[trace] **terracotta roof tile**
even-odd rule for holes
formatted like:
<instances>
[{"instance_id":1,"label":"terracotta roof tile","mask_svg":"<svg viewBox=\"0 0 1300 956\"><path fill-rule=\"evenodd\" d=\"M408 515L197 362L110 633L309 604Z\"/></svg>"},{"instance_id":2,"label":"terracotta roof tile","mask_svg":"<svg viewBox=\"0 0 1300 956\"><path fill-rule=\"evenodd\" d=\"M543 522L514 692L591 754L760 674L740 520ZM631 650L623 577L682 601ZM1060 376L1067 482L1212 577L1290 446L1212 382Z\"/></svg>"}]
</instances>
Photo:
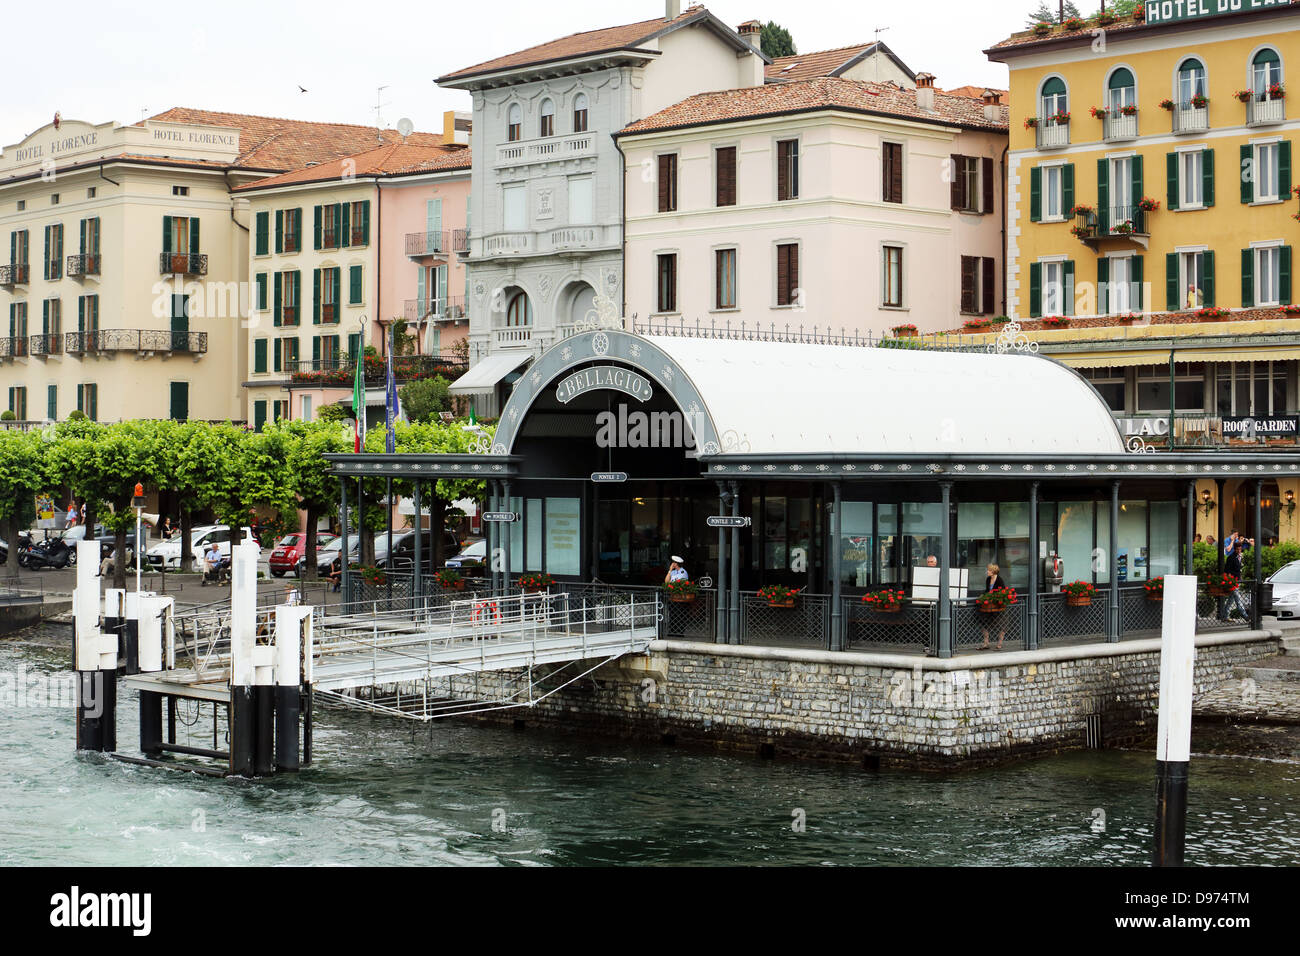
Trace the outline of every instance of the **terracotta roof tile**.
<instances>
[{"instance_id":1,"label":"terracotta roof tile","mask_svg":"<svg viewBox=\"0 0 1300 956\"><path fill-rule=\"evenodd\" d=\"M981 100L986 89L999 95L1001 105L1009 105L1009 91L1002 89L972 85L969 85L942 91L952 96L962 96Z\"/></svg>"},{"instance_id":2,"label":"terracotta roof tile","mask_svg":"<svg viewBox=\"0 0 1300 956\"><path fill-rule=\"evenodd\" d=\"M854 58L868 51L875 43L864 43L828 50L777 58L765 68L765 76L768 81L785 81L790 82L828 76Z\"/></svg>"},{"instance_id":3,"label":"terracotta roof tile","mask_svg":"<svg viewBox=\"0 0 1300 956\"><path fill-rule=\"evenodd\" d=\"M319 164L315 164L237 187L233 191L240 192L269 189L285 186L337 180L347 173L360 177L383 177L470 168L470 148L463 146L434 146L394 143Z\"/></svg>"},{"instance_id":4,"label":"terracotta roof tile","mask_svg":"<svg viewBox=\"0 0 1300 956\"><path fill-rule=\"evenodd\" d=\"M707 13L702 6L692 6L671 21L661 17L629 24L576 33L461 69L438 78L436 82L467 78L472 76L610 51L636 48L656 34L668 27L681 24Z\"/></svg>"},{"instance_id":5,"label":"terracotta roof tile","mask_svg":"<svg viewBox=\"0 0 1300 956\"><path fill-rule=\"evenodd\" d=\"M925 112L917 107L915 90L901 89L893 84L830 78L817 79L698 94L625 127L617 136L793 113L833 109L897 116L902 118L1000 132L1008 130L1009 112L1006 106L999 107L998 120L992 123L985 119L982 102L970 98L935 92L935 112Z\"/></svg>"}]
</instances>

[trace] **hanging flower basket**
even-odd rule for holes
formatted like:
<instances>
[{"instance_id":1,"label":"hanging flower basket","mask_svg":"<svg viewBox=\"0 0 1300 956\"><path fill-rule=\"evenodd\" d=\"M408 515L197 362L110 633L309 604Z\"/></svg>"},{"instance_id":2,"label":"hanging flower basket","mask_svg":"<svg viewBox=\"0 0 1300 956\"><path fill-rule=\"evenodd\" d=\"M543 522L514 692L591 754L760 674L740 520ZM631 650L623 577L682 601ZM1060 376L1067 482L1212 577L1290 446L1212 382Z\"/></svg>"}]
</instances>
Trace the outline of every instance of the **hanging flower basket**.
<instances>
[{"instance_id":1,"label":"hanging flower basket","mask_svg":"<svg viewBox=\"0 0 1300 956\"><path fill-rule=\"evenodd\" d=\"M1161 602L1163 598L1164 576L1158 576L1145 583L1144 587L1147 600L1153 602Z\"/></svg>"},{"instance_id":2,"label":"hanging flower basket","mask_svg":"<svg viewBox=\"0 0 1300 956\"><path fill-rule=\"evenodd\" d=\"M1285 99L1285 89L1283 84L1279 83L1273 83L1268 87L1267 94L1269 99Z\"/></svg>"},{"instance_id":3,"label":"hanging flower basket","mask_svg":"<svg viewBox=\"0 0 1300 956\"><path fill-rule=\"evenodd\" d=\"M890 328L893 335L897 337L915 337L918 333L917 326L909 323Z\"/></svg>"},{"instance_id":4,"label":"hanging flower basket","mask_svg":"<svg viewBox=\"0 0 1300 956\"><path fill-rule=\"evenodd\" d=\"M1066 596L1067 606L1078 607L1091 605L1093 598L1096 594L1096 588L1092 583L1080 580L1063 586L1062 591Z\"/></svg>"},{"instance_id":5,"label":"hanging flower basket","mask_svg":"<svg viewBox=\"0 0 1300 956\"><path fill-rule=\"evenodd\" d=\"M1137 204L1138 208L1145 212L1150 212L1157 211L1160 207L1159 201L1149 197L1143 197Z\"/></svg>"},{"instance_id":6,"label":"hanging flower basket","mask_svg":"<svg viewBox=\"0 0 1300 956\"><path fill-rule=\"evenodd\" d=\"M1017 603L1017 594L1013 588L1005 587L990 591L976 597L975 603L978 611L987 614L994 614L1001 613L1009 606Z\"/></svg>"},{"instance_id":7,"label":"hanging flower basket","mask_svg":"<svg viewBox=\"0 0 1300 956\"><path fill-rule=\"evenodd\" d=\"M555 583L553 578L549 574L541 573L533 573L521 576L518 580L518 586L525 591L529 593L535 593L548 589Z\"/></svg>"},{"instance_id":8,"label":"hanging flower basket","mask_svg":"<svg viewBox=\"0 0 1300 956\"><path fill-rule=\"evenodd\" d=\"M891 589L884 590L864 595L861 602L875 612L893 614L901 612L906 595L906 591Z\"/></svg>"},{"instance_id":9,"label":"hanging flower basket","mask_svg":"<svg viewBox=\"0 0 1300 956\"><path fill-rule=\"evenodd\" d=\"M698 595L698 586L695 582L688 580L682 580L665 584L661 587L672 603L691 603L695 601Z\"/></svg>"},{"instance_id":10,"label":"hanging flower basket","mask_svg":"<svg viewBox=\"0 0 1300 956\"><path fill-rule=\"evenodd\" d=\"M1209 103L1209 98L1203 94L1196 94L1191 98L1190 105L1196 109L1201 109L1207 107Z\"/></svg>"},{"instance_id":11,"label":"hanging flower basket","mask_svg":"<svg viewBox=\"0 0 1300 956\"><path fill-rule=\"evenodd\" d=\"M1096 119L1103 120L1109 115L1109 111L1106 108L1093 106L1090 110L1091 115Z\"/></svg>"},{"instance_id":12,"label":"hanging flower basket","mask_svg":"<svg viewBox=\"0 0 1300 956\"><path fill-rule=\"evenodd\" d=\"M1034 117L1025 118L1024 125L1024 129L1036 129L1039 124L1038 118Z\"/></svg>"},{"instance_id":13,"label":"hanging flower basket","mask_svg":"<svg viewBox=\"0 0 1300 956\"><path fill-rule=\"evenodd\" d=\"M1250 90L1238 90L1233 94L1236 99L1243 103L1249 102L1253 96L1253 92Z\"/></svg>"},{"instance_id":14,"label":"hanging flower basket","mask_svg":"<svg viewBox=\"0 0 1300 956\"><path fill-rule=\"evenodd\" d=\"M1049 118L1052 123L1056 125L1066 125L1070 122L1071 114L1067 111L1061 110L1049 117Z\"/></svg>"},{"instance_id":15,"label":"hanging flower basket","mask_svg":"<svg viewBox=\"0 0 1300 956\"><path fill-rule=\"evenodd\" d=\"M793 608L800 589L792 589L776 584L762 587L757 593L758 597L767 602L769 607L778 608Z\"/></svg>"},{"instance_id":16,"label":"hanging flower basket","mask_svg":"<svg viewBox=\"0 0 1300 956\"><path fill-rule=\"evenodd\" d=\"M1174 110L1175 106L1174 102L1170 99L1167 98L1159 102L1158 106L1162 109L1171 112Z\"/></svg>"}]
</instances>

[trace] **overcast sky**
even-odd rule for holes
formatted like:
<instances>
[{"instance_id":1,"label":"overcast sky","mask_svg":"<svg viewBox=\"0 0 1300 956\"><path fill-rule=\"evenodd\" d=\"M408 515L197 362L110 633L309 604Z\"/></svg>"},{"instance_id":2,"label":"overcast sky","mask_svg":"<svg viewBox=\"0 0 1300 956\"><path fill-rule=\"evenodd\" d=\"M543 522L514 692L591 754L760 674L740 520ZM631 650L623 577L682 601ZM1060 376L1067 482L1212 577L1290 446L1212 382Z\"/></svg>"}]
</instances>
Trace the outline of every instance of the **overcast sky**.
<instances>
[{"instance_id":1,"label":"overcast sky","mask_svg":"<svg viewBox=\"0 0 1300 956\"><path fill-rule=\"evenodd\" d=\"M65 119L129 122L178 106L324 121L374 124L377 87L384 86L382 117L386 127L407 116L422 130L440 130L443 109L469 109L469 95L437 88L431 80L438 75L574 32L663 16L663 0L545 0L396 2L319 0L227 0L211 6L179 7L118 0L66 0L54 7L37 4L6 4L5 41L0 45L10 92L0 113L0 142L11 145L50 121L57 109ZM914 0L900 4L836 0L716 0L706 6L731 27L749 19L774 20L789 28L801 53L873 40L876 28L888 28L879 36L915 71L933 72L941 89L968 84L1006 86L1006 68L987 61L981 51L1022 26L1034 0Z\"/></svg>"}]
</instances>

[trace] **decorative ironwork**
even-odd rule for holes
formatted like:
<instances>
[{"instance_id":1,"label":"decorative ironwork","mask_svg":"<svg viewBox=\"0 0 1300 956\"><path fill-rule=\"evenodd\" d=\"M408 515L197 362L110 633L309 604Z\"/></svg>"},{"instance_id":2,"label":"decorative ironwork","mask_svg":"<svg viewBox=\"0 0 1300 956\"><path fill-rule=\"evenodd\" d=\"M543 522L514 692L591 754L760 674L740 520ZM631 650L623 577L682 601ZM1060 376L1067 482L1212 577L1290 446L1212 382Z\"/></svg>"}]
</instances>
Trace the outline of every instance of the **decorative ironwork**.
<instances>
[{"instance_id":1,"label":"decorative ironwork","mask_svg":"<svg viewBox=\"0 0 1300 956\"><path fill-rule=\"evenodd\" d=\"M24 337L14 337L10 338L0 338L0 358L10 358L23 357L27 355L28 340Z\"/></svg>"},{"instance_id":2,"label":"decorative ironwork","mask_svg":"<svg viewBox=\"0 0 1300 956\"><path fill-rule=\"evenodd\" d=\"M16 263L18 264L0 265L0 286L10 286L18 284L27 284L29 280L29 265L25 263Z\"/></svg>"},{"instance_id":3,"label":"decorative ironwork","mask_svg":"<svg viewBox=\"0 0 1300 956\"><path fill-rule=\"evenodd\" d=\"M1031 340L1022 332L1020 323L1014 319L1004 325L995 342L987 346L987 352L996 354L1017 353L1037 354L1039 350L1039 344L1035 341Z\"/></svg>"},{"instance_id":4,"label":"decorative ironwork","mask_svg":"<svg viewBox=\"0 0 1300 956\"><path fill-rule=\"evenodd\" d=\"M1132 436L1126 442L1126 447L1128 451L1135 453L1153 454L1157 451L1156 447L1148 443L1140 436Z\"/></svg>"},{"instance_id":5,"label":"decorative ironwork","mask_svg":"<svg viewBox=\"0 0 1300 956\"><path fill-rule=\"evenodd\" d=\"M405 254L412 257L437 256L445 256L449 250L451 245L450 241L451 233L446 231L408 233L405 237Z\"/></svg>"},{"instance_id":6,"label":"decorative ironwork","mask_svg":"<svg viewBox=\"0 0 1300 956\"><path fill-rule=\"evenodd\" d=\"M67 256L66 273L69 277L92 276L97 276L101 274L100 256L96 254L77 254Z\"/></svg>"},{"instance_id":7,"label":"decorative ironwork","mask_svg":"<svg viewBox=\"0 0 1300 956\"><path fill-rule=\"evenodd\" d=\"M99 352L119 352L123 351L204 354L208 347L208 332L156 330L111 329L98 331L65 333L62 346L70 354L83 354Z\"/></svg>"},{"instance_id":8,"label":"decorative ironwork","mask_svg":"<svg viewBox=\"0 0 1300 956\"><path fill-rule=\"evenodd\" d=\"M203 275L208 274L208 258L207 254L181 253L164 253L160 253L160 274Z\"/></svg>"},{"instance_id":9,"label":"decorative ironwork","mask_svg":"<svg viewBox=\"0 0 1300 956\"><path fill-rule=\"evenodd\" d=\"M589 309L583 318L574 323L573 334L604 329L622 330L625 322L618 314L619 310L617 303L603 291L607 284L605 280L607 270L601 269L600 291L596 292L592 309Z\"/></svg>"},{"instance_id":10,"label":"decorative ironwork","mask_svg":"<svg viewBox=\"0 0 1300 956\"><path fill-rule=\"evenodd\" d=\"M56 333L51 334L38 334L30 336L29 345L30 354L34 356L45 356L53 354L61 354L62 336Z\"/></svg>"}]
</instances>

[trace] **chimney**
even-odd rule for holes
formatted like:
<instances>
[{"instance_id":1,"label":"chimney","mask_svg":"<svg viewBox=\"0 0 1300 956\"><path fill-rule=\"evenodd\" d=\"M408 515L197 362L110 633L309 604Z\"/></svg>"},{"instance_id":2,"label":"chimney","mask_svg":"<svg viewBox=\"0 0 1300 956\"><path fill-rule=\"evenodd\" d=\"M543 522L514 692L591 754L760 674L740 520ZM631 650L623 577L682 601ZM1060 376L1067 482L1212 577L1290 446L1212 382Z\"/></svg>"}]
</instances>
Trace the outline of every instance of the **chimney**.
<instances>
[{"instance_id":1,"label":"chimney","mask_svg":"<svg viewBox=\"0 0 1300 956\"><path fill-rule=\"evenodd\" d=\"M761 49L761 23L755 19L741 24L737 28L738 34L755 50Z\"/></svg>"},{"instance_id":2,"label":"chimney","mask_svg":"<svg viewBox=\"0 0 1300 956\"><path fill-rule=\"evenodd\" d=\"M981 97L984 105L984 116L986 120L991 123L997 122L999 118L1000 94L986 88Z\"/></svg>"},{"instance_id":3,"label":"chimney","mask_svg":"<svg viewBox=\"0 0 1300 956\"><path fill-rule=\"evenodd\" d=\"M918 109L927 112L935 112L935 76L925 72L916 74L916 100Z\"/></svg>"},{"instance_id":4,"label":"chimney","mask_svg":"<svg viewBox=\"0 0 1300 956\"><path fill-rule=\"evenodd\" d=\"M678 17L681 12L681 5L680 0L666 0L665 13L665 20L672 20Z\"/></svg>"}]
</instances>

